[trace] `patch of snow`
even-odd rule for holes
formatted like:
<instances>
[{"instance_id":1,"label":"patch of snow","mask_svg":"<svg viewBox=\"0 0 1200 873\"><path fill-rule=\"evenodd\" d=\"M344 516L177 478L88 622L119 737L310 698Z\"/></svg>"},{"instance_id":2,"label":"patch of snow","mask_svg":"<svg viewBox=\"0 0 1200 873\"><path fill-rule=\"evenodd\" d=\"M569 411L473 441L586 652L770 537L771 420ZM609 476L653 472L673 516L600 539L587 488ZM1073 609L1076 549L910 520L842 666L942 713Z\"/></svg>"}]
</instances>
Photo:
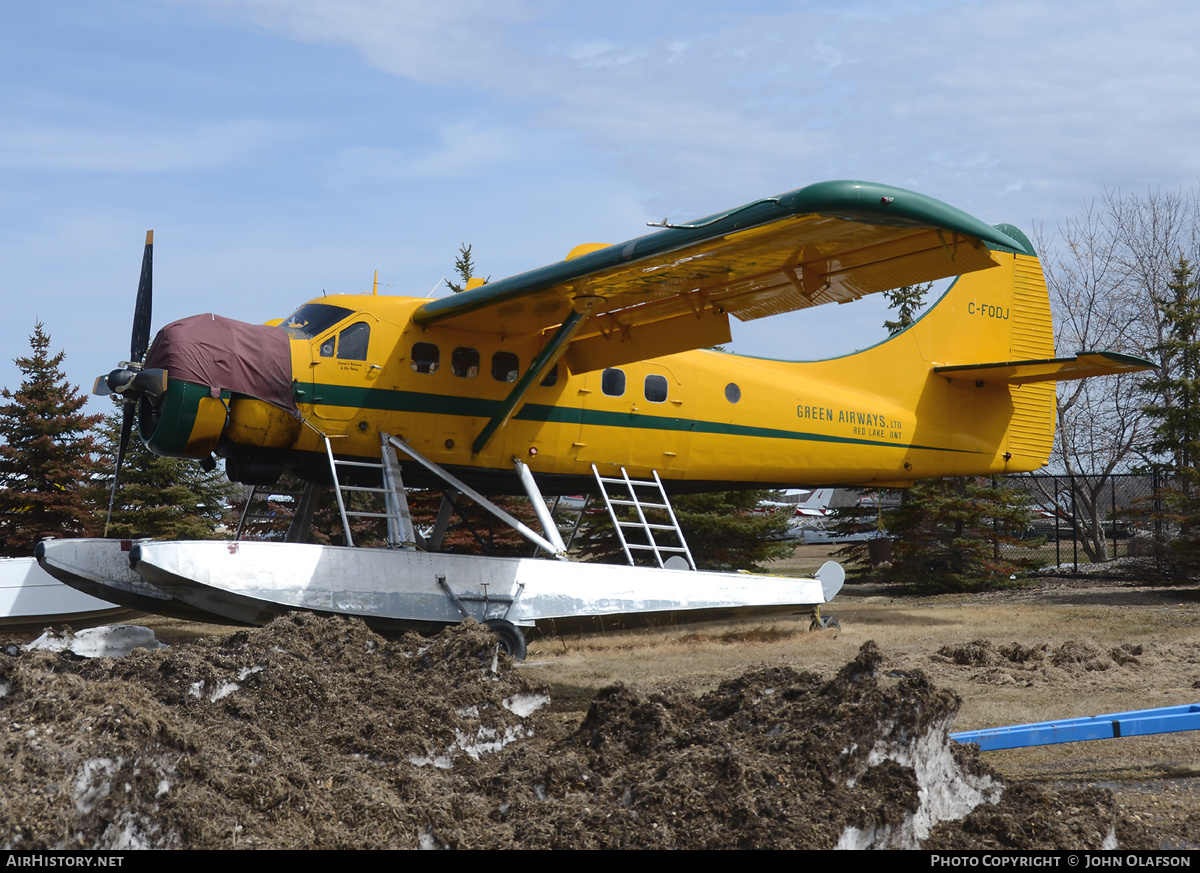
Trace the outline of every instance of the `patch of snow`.
<instances>
[{"instance_id":1,"label":"patch of snow","mask_svg":"<svg viewBox=\"0 0 1200 873\"><path fill-rule=\"evenodd\" d=\"M890 760L914 771L918 785L918 809L900 825L863 829L849 827L839 838L836 848L918 848L934 826L942 821L961 819L982 803L998 803L1003 790L1002 785L988 776L977 776L962 772L952 754L949 730L952 720L950 716L931 725L924 735L904 741L903 735L892 738L892 724L880 725L880 738L867 757L868 768Z\"/></svg>"},{"instance_id":2,"label":"patch of snow","mask_svg":"<svg viewBox=\"0 0 1200 873\"><path fill-rule=\"evenodd\" d=\"M144 815L129 811L125 811L107 827L93 848L118 851L175 848L179 848L179 839L177 834L173 832L164 836L159 825Z\"/></svg>"},{"instance_id":3,"label":"patch of snow","mask_svg":"<svg viewBox=\"0 0 1200 873\"><path fill-rule=\"evenodd\" d=\"M482 755L502 750L506 745L529 735L521 726L506 728L502 737L493 729L485 727L480 727L473 742L464 734L456 729L456 744L470 757L474 760L479 760Z\"/></svg>"},{"instance_id":4,"label":"patch of snow","mask_svg":"<svg viewBox=\"0 0 1200 873\"><path fill-rule=\"evenodd\" d=\"M223 680L217 683L210 690L206 691L208 684L206 680L200 680L188 686L188 695L200 698L207 696L209 701L216 702L236 692L240 687L239 683L251 675L262 671L266 668L260 665L248 668L243 668L238 671L238 682Z\"/></svg>"},{"instance_id":5,"label":"patch of snow","mask_svg":"<svg viewBox=\"0 0 1200 873\"><path fill-rule=\"evenodd\" d=\"M409 759L412 764L419 767L432 766L438 769L452 769L452 759L448 756L444 755L442 756L413 756Z\"/></svg>"},{"instance_id":6,"label":"patch of snow","mask_svg":"<svg viewBox=\"0 0 1200 873\"><path fill-rule=\"evenodd\" d=\"M240 688L239 684L229 681L221 681L213 690L208 697L211 702L215 702L232 694Z\"/></svg>"},{"instance_id":7,"label":"patch of snow","mask_svg":"<svg viewBox=\"0 0 1200 873\"><path fill-rule=\"evenodd\" d=\"M73 796L77 812L83 815L91 813L98 803L111 792L111 783L108 781L120 765L120 761L115 762L108 758L95 758L84 761L75 780Z\"/></svg>"},{"instance_id":8,"label":"patch of snow","mask_svg":"<svg viewBox=\"0 0 1200 873\"><path fill-rule=\"evenodd\" d=\"M86 629L76 633L69 631L62 633L52 630L48 630L27 646L26 650L43 650L55 652L69 651L77 656L86 658L107 657L121 657L138 648L154 650L167 647L157 640L153 631L142 626L114 625Z\"/></svg>"},{"instance_id":9,"label":"patch of snow","mask_svg":"<svg viewBox=\"0 0 1200 873\"><path fill-rule=\"evenodd\" d=\"M502 705L507 709L522 718L526 718L540 708L550 703L550 696L542 694L519 694L502 700Z\"/></svg>"},{"instance_id":10,"label":"patch of snow","mask_svg":"<svg viewBox=\"0 0 1200 873\"><path fill-rule=\"evenodd\" d=\"M842 850L864 850L885 847L899 847L892 839L893 828L887 825L880 827L874 827L863 829L848 827L841 835L835 849Z\"/></svg>"},{"instance_id":11,"label":"patch of snow","mask_svg":"<svg viewBox=\"0 0 1200 873\"><path fill-rule=\"evenodd\" d=\"M431 765L439 769L451 769L454 754L461 751L477 762L483 755L501 750L509 744L533 734L520 726L506 728L501 736L495 729L480 725L473 738L461 730L455 729L456 737L443 754L436 756L412 756L409 760L413 765L421 767Z\"/></svg>"},{"instance_id":12,"label":"patch of snow","mask_svg":"<svg viewBox=\"0 0 1200 873\"><path fill-rule=\"evenodd\" d=\"M1128 565L1136 566L1139 562L1143 562L1145 559L1123 557L1106 562L1099 563L1069 562L1039 568L1035 572L1040 575L1058 575L1066 573L1073 575L1097 575L1111 573L1113 569Z\"/></svg>"}]
</instances>

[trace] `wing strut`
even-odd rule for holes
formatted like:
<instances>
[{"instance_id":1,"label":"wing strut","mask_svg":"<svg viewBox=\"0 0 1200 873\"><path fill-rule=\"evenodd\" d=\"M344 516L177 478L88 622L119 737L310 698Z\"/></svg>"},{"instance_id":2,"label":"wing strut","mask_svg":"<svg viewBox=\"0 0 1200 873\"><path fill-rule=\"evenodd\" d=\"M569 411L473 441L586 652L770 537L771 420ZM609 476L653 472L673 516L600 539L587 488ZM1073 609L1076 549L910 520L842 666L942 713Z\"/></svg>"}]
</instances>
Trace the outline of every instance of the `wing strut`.
<instances>
[{"instance_id":1,"label":"wing strut","mask_svg":"<svg viewBox=\"0 0 1200 873\"><path fill-rule=\"evenodd\" d=\"M387 443L405 454L427 470L440 478L452 488L468 497L483 509L495 516L533 543L554 556L559 560L568 560L564 552L559 551L556 545L527 526L441 467L423 456L410 445L393 436L380 434ZM550 528L557 534L557 530L552 523ZM560 545L562 537L558 537Z\"/></svg>"},{"instance_id":2,"label":"wing strut","mask_svg":"<svg viewBox=\"0 0 1200 873\"><path fill-rule=\"evenodd\" d=\"M472 455L478 455L488 443L498 429L508 422L518 406L531 388L540 383L546 372L556 363L566 350L568 344L594 306L595 298L585 298L576 300L576 306L559 327L545 348L534 358L524 376L519 380L494 416L489 420L472 445Z\"/></svg>"}]
</instances>

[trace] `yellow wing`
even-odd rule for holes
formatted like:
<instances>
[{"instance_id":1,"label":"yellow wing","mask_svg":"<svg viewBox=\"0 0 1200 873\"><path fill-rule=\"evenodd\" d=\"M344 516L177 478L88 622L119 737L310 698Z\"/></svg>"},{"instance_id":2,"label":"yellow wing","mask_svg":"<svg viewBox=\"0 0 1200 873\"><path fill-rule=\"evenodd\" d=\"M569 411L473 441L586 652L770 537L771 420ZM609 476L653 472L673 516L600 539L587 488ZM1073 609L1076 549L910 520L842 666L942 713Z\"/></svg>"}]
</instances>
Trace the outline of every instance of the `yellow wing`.
<instances>
[{"instance_id":1,"label":"yellow wing","mask_svg":"<svg viewBox=\"0 0 1200 873\"><path fill-rule=\"evenodd\" d=\"M873 183L842 181L820 183L612 246L598 247L564 261L422 305L415 315L417 323L520 337L579 320L563 338L570 370L580 372L729 341L728 315L749 320L831 302L848 302L864 295L995 266L989 248L1031 254L1026 244L940 201L906 190Z\"/></svg>"}]
</instances>

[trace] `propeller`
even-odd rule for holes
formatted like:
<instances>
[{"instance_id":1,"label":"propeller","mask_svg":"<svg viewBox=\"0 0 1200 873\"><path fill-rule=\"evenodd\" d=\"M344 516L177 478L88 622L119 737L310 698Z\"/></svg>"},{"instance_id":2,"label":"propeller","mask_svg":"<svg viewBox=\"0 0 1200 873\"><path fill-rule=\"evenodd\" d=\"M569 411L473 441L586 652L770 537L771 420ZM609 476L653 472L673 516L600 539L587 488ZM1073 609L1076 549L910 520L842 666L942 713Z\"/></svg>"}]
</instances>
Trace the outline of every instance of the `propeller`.
<instances>
[{"instance_id":1,"label":"propeller","mask_svg":"<svg viewBox=\"0 0 1200 873\"><path fill-rule=\"evenodd\" d=\"M149 345L152 309L153 231L149 230L147 234L133 317L129 359L106 375L97 378L92 393L99 395L119 394L123 399L121 428L117 450L116 464L105 529L107 535L120 472L131 435L139 399L143 396L158 397L166 390L167 372L161 369L143 370L141 365Z\"/></svg>"}]
</instances>

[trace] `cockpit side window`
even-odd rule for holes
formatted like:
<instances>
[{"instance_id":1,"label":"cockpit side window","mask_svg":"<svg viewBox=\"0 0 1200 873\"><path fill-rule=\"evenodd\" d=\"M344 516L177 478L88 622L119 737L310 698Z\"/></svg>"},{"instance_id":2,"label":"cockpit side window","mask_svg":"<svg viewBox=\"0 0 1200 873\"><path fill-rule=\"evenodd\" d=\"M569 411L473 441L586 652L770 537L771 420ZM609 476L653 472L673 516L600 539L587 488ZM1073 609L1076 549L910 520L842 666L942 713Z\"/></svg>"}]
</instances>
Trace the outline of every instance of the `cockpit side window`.
<instances>
[{"instance_id":1,"label":"cockpit side window","mask_svg":"<svg viewBox=\"0 0 1200 873\"><path fill-rule=\"evenodd\" d=\"M364 361L367 359L370 334L370 328L368 324L363 322L358 322L346 328L339 334L337 354L338 358L348 360Z\"/></svg>"},{"instance_id":2,"label":"cockpit side window","mask_svg":"<svg viewBox=\"0 0 1200 873\"><path fill-rule=\"evenodd\" d=\"M423 342L414 343L412 348L411 363L412 369L419 373L431 374L437 372L440 361L440 351L435 344Z\"/></svg>"},{"instance_id":3,"label":"cockpit side window","mask_svg":"<svg viewBox=\"0 0 1200 873\"><path fill-rule=\"evenodd\" d=\"M321 333L341 320L352 314L352 310L342 307L321 303L308 303L303 305L283 321L281 325L292 337L314 339Z\"/></svg>"}]
</instances>

